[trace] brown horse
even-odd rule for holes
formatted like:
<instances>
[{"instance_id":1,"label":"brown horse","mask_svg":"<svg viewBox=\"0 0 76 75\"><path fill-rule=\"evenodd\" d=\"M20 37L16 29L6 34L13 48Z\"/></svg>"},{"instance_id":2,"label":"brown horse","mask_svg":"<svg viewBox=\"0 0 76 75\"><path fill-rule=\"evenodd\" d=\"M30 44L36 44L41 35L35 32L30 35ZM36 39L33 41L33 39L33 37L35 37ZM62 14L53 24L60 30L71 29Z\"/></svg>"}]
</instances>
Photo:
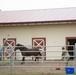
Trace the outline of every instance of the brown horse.
<instances>
[{"instance_id":1,"label":"brown horse","mask_svg":"<svg viewBox=\"0 0 76 75\"><path fill-rule=\"evenodd\" d=\"M39 50L38 48L33 48L29 49L23 45L19 44L18 43L15 47L14 51L16 51L18 48L20 50L23 57L22 60L23 62L20 63L23 64L25 59L25 56L35 56L35 61L40 58L38 57L42 55Z\"/></svg>"}]
</instances>

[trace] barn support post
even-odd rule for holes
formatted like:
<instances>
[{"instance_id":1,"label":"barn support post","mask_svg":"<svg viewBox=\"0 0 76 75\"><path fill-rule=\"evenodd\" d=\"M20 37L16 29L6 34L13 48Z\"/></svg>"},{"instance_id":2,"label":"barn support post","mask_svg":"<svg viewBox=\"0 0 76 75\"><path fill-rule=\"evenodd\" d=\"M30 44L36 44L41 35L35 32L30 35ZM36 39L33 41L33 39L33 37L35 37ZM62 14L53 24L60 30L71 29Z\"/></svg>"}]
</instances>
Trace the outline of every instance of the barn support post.
<instances>
[{"instance_id":1,"label":"barn support post","mask_svg":"<svg viewBox=\"0 0 76 75\"><path fill-rule=\"evenodd\" d=\"M74 58L75 64L74 62L75 68L75 75L76 73L76 44L75 42L74 53Z\"/></svg>"}]
</instances>

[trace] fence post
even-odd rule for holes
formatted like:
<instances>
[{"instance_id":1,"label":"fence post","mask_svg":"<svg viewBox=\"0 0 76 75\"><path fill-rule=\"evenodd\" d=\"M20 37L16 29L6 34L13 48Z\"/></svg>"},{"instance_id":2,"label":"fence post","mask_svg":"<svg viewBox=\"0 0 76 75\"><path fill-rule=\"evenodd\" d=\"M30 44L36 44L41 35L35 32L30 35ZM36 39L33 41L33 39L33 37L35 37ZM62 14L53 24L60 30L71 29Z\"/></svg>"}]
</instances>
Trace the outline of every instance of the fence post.
<instances>
[{"instance_id":1,"label":"fence post","mask_svg":"<svg viewBox=\"0 0 76 75\"><path fill-rule=\"evenodd\" d=\"M43 54L44 50L44 47L42 47L41 51L42 57L41 55L42 62L43 64L44 58Z\"/></svg>"},{"instance_id":2,"label":"fence post","mask_svg":"<svg viewBox=\"0 0 76 75\"><path fill-rule=\"evenodd\" d=\"M0 62L2 59L2 50L0 45Z\"/></svg>"},{"instance_id":3,"label":"fence post","mask_svg":"<svg viewBox=\"0 0 76 75\"><path fill-rule=\"evenodd\" d=\"M74 53L74 58L75 64L74 62L75 68L75 75L76 73L76 44L75 42Z\"/></svg>"},{"instance_id":4,"label":"fence post","mask_svg":"<svg viewBox=\"0 0 76 75\"><path fill-rule=\"evenodd\" d=\"M13 67L13 48L14 47L10 46L10 75L12 75Z\"/></svg>"}]
</instances>

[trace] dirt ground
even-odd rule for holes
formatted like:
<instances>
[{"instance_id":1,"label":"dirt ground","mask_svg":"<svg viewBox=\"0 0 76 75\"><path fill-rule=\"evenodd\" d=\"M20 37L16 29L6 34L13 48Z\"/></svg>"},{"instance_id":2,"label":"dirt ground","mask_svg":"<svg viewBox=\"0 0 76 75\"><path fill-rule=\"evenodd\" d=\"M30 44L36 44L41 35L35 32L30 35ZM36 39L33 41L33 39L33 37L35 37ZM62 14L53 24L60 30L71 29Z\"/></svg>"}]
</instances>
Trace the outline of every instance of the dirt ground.
<instances>
[{"instance_id":1,"label":"dirt ground","mask_svg":"<svg viewBox=\"0 0 76 75\"><path fill-rule=\"evenodd\" d=\"M44 75L45 74L52 74L57 73L55 74L59 73L57 74L61 73L62 75L64 73L65 75L65 69L64 65L65 67L65 62L60 62L56 61L52 62L54 61L47 61L49 62L46 61L44 62L24 62L26 63L21 65L20 62L14 62L13 64L13 68L10 68L10 64L5 65L0 67L0 74L11 74L9 73L18 74L25 74L30 73L31 74L35 73L35 74L39 73ZM71 61L69 61L69 65L67 66L73 66L73 62ZM5 66L7 67L4 67ZM8 66L9 66L9 67L8 68Z\"/></svg>"}]
</instances>

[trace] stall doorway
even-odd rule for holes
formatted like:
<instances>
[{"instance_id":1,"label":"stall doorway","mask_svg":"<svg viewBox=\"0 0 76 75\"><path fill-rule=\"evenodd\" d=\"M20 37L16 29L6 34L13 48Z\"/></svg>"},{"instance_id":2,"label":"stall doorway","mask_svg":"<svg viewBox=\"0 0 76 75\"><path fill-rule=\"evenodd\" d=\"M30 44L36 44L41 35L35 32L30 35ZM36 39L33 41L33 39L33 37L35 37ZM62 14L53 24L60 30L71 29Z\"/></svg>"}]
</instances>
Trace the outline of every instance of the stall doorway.
<instances>
[{"instance_id":1,"label":"stall doorway","mask_svg":"<svg viewBox=\"0 0 76 75\"><path fill-rule=\"evenodd\" d=\"M68 45L67 49L68 51L72 51L73 52L69 52L70 56L74 56L74 51L73 53L74 49L74 48L73 44L74 46L76 42L76 37L66 37L66 45ZM74 57L70 57L71 60L75 58Z\"/></svg>"},{"instance_id":2,"label":"stall doorway","mask_svg":"<svg viewBox=\"0 0 76 75\"><path fill-rule=\"evenodd\" d=\"M3 42L4 46L8 46L6 47L4 47L4 55L3 53L4 57L4 60L10 60L10 52L11 52L9 47L11 46L15 46L16 44L16 38L8 38L7 41L6 40L6 38L3 38ZM17 55L14 53L14 49L13 51L13 56ZM15 59L15 57L12 58ZM4 42L6 41L6 43ZM5 43L5 44L4 45L4 43Z\"/></svg>"},{"instance_id":3,"label":"stall doorway","mask_svg":"<svg viewBox=\"0 0 76 75\"><path fill-rule=\"evenodd\" d=\"M46 38L32 38L32 46L35 47L39 48L39 50L42 50L42 55L45 56L46 56ZM44 61L46 58L47 57L44 57Z\"/></svg>"}]
</instances>

